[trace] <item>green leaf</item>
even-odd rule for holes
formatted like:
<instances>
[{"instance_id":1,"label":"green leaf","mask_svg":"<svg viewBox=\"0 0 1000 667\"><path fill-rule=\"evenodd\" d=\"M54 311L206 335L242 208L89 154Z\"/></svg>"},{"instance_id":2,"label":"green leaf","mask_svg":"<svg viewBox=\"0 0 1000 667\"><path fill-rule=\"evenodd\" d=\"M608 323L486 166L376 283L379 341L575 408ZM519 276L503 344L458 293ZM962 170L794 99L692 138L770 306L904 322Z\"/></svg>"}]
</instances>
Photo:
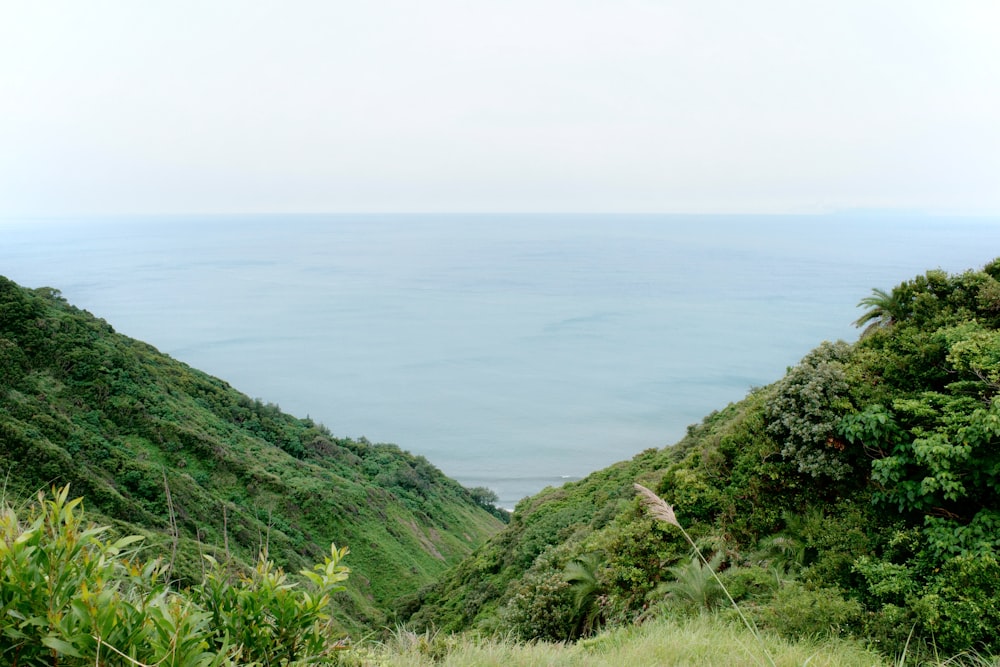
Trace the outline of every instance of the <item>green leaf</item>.
<instances>
[{"instance_id":1,"label":"green leaf","mask_svg":"<svg viewBox=\"0 0 1000 667\"><path fill-rule=\"evenodd\" d=\"M46 636L41 639L42 644L58 652L59 653L73 657L82 658L83 656L73 645L66 641L57 637L49 635L51 636Z\"/></svg>"},{"instance_id":2,"label":"green leaf","mask_svg":"<svg viewBox=\"0 0 1000 667\"><path fill-rule=\"evenodd\" d=\"M145 537L141 535L130 535L120 539L111 545L111 549L116 552L129 545L132 544L143 541Z\"/></svg>"}]
</instances>

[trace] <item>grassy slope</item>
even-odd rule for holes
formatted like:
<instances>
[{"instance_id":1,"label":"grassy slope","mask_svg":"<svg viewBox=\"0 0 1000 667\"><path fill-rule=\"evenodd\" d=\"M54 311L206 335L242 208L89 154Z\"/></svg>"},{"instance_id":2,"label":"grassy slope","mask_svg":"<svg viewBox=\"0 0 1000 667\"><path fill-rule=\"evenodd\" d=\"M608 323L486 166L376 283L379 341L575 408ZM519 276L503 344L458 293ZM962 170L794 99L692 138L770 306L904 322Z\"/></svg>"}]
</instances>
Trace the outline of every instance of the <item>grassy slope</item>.
<instances>
[{"instance_id":1,"label":"grassy slope","mask_svg":"<svg viewBox=\"0 0 1000 667\"><path fill-rule=\"evenodd\" d=\"M296 571L321 558L332 542L350 547L351 587L340 601L341 620L348 628L381 624L398 596L413 593L463 557L503 525L474 502L468 492L421 457L415 457L392 446L335 437L323 426L282 413L276 406L255 402L223 382L163 355L147 344L116 334L109 324L65 303L53 289L28 290L0 277L0 464L6 473L6 495L26 496L51 485L71 484L73 495L83 495L89 512L118 526L122 532L147 534L151 550L173 560L176 577L189 581L201 577L201 554L229 552L242 562L250 562L263 545L284 568ZM172 546L171 505L178 526L176 555Z\"/></svg>"},{"instance_id":2,"label":"grassy slope","mask_svg":"<svg viewBox=\"0 0 1000 667\"><path fill-rule=\"evenodd\" d=\"M574 644L533 643L525 644L495 638L483 639L425 634L398 633L389 642L352 657L355 665L387 667L531 667L541 665L565 667L619 667L625 665L699 665L717 667L765 664L762 651L753 635L744 629L707 615L681 620L661 619L641 626L617 629ZM764 635L765 644L778 666L873 667L894 664L861 644L849 641L804 639L789 641L773 635Z\"/></svg>"},{"instance_id":3,"label":"grassy slope","mask_svg":"<svg viewBox=\"0 0 1000 667\"><path fill-rule=\"evenodd\" d=\"M691 489L718 483L691 463L709 458L716 445L746 440L746 433L758 427L756 412L767 397L765 391L710 416L673 447L646 450L629 461L620 462L560 488L550 488L519 503L508 526L431 586L409 601L410 621L417 627L435 627L452 632L472 627L498 629L504 605L521 592L532 577L554 572L560 581L562 568L574 557L600 551L608 574L613 574L621 605L635 610L642 607L644 595L655 588L665 577L664 565L688 553L680 534L645 517L634 497L634 481L656 489L666 475L682 470ZM759 503L772 489L764 483L752 491L757 495L734 501L746 504ZM683 517L686 509L694 510L699 499L673 499ZM774 503L774 514L780 514L780 508ZM734 505L733 514L739 513L738 505Z\"/></svg>"}]
</instances>

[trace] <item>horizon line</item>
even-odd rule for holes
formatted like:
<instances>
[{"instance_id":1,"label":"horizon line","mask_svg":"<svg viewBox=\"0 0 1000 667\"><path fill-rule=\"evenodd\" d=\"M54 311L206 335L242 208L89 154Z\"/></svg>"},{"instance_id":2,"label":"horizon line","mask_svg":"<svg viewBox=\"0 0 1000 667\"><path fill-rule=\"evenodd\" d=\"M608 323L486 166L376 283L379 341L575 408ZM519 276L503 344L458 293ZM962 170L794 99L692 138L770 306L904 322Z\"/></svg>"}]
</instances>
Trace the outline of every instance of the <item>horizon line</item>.
<instances>
[{"instance_id":1,"label":"horizon line","mask_svg":"<svg viewBox=\"0 0 1000 667\"><path fill-rule=\"evenodd\" d=\"M265 217L288 216L302 217L319 216L354 216L363 217L386 216L475 216L482 217L523 216L579 216L583 217L614 216L640 217L667 216L707 217L712 216L735 217L820 217L843 216L903 217L907 216L927 218L936 217L988 218L1000 217L1000 212L983 211L937 210L902 208L851 207L846 208L818 210L748 211L743 212L727 211L617 211L613 210L595 211L533 211L529 210L505 211L472 210L464 211L419 210L407 211L336 211L190 211L168 212L113 212L0 214L0 222L21 221L55 221L134 218L233 217Z\"/></svg>"}]
</instances>

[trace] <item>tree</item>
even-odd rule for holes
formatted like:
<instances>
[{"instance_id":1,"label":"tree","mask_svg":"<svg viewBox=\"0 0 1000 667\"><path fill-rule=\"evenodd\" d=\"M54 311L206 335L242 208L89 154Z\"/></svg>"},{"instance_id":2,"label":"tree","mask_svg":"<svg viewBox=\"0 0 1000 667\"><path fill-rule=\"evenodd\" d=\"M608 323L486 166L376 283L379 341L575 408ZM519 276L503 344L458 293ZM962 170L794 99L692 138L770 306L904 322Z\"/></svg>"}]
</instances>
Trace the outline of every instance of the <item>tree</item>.
<instances>
[{"instance_id":1,"label":"tree","mask_svg":"<svg viewBox=\"0 0 1000 667\"><path fill-rule=\"evenodd\" d=\"M473 500L478 504L487 507L495 505L499 500L498 495L492 490L486 487L479 487L468 488L468 491Z\"/></svg>"},{"instance_id":2,"label":"tree","mask_svg":"<svg viewBox=\"0 0 1000 667\"><path fill-rule=\"evenodd\" d=\"M711 560L703 563L696 554L690 560L678 564L670 568L670 572L674 579L662 585L660 589L676 599L683 605L688 605L700 611L709 611L725 599L723 589L714 572L722 562L723 553L715 553Z\"/></svg>"},{"instance_id":3,"label":"tree","mask_svg":"<svg viewBox=\"0 0 1000 667\"><path fill-rule=\"evenodd\" d=\"M867 311L853 323L857 327L865 327L861 335L862 339L876 330L890 327L902 317L902 301L897 290L887 292L878 288L874 288L871 295L864 298L858 303L858 307L868 307Z\"/></svg>"},{"instance_id":4,"label":"tree","mask_svg":"<svg viewBox=\"0 0 1000 667\"><path fill-rule=\"evenodd\" d=\"M479 505L488 512L502 521L506 523L510 521L511 513L497 505L499 501L499 496L492 490L486 487L474 487L467 490L473 501Z\"/></svg>"},{"instance_id":5,"label":"tree","mask_svg":"<svg viewBox=\"0 0 1000 667\"><path fill-rule=\"evenodd\" d=\"M825 342L811 352L778 383L776 394L764 412L768 422L766 430L781 447L781 454L784 459L795 464L799 472L817 478L823 476L836 480L846 479L852 471L850 457L846 455L844 444L837 439L837 426L843 415L853 410L850 400L850 387L845 369L850 356L851 346L841 341L834 343Z\"/></svg>"},{"instance_id":6,"label":"tree","mask_svg":"<svg viewBox=\"0 0 1000 667\"><path fill-rule=\"evenodd\" d=\"M597 553L589 553L577 557L568 563L564 572L564 579L568 583L573 594L574 609L576 624L574 631L577 636L589 635L599 630L602 623L601 608L601 601L603 590L601 583L597 575L597 571L602 563L602 556Z\"/></svg>"}]
</instances>

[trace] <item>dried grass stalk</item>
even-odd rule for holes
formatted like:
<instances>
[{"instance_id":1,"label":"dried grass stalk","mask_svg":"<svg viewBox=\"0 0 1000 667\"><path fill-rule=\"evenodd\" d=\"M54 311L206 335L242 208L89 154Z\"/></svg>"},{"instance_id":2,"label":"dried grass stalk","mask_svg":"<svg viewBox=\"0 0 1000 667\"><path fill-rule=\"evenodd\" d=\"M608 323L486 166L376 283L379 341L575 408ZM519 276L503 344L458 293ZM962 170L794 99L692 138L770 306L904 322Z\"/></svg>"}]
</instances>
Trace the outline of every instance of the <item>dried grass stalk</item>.
<instances>
[{"instance_id":1,"label":"dried grass stalk","mask_svg":"<svg viewBox=\"0 0 1000 667\"><path fill-rule=\"evenodd\" d=\"M692 538L677 520L673 507L649 489L637 483L633 483L634 488L639 492L642 501L652 517L677 527L687 541L691 545L698 557L710 571L713 577L722 589L748 630L753 634L761 648L767 661L772 667L776 667L774 660L757 628L745 615L715 571L712 565L704 556Z\"/></svg>"},{"instance_id":2,"label":"dried grass stalk","mask_svg":"<svg viewBox=\"0 0 1000 667\"><path fill-rule=\"evenodd\" d=\"M635 482L633 487L641 494L643 502L653 517L666 522L679 528L681 527L677 519L672 506L667 503L661 498L649 489Z\"/></svg>"}]
</instances>

